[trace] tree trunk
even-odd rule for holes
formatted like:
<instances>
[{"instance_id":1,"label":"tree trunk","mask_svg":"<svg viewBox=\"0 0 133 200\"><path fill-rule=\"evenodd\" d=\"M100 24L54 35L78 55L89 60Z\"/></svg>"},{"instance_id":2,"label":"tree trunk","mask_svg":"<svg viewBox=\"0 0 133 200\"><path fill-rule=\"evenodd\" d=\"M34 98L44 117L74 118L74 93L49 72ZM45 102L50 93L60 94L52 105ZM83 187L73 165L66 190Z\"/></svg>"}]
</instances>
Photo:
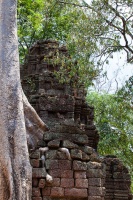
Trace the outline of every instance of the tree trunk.
<instances>
[{"instance_id":1,"label":"tree trunk","mask_svg":"<svg viewBox=\"0 0 133 200\"><path fill-rule=\"evenodd\" d=\"M31 134L31 131L36 130L37 134L35 138L32 135L32 146L34 145L38 137L42 137L42 132L39 130L45 130L46 127L44 123L38 118L36 113L32 107L28 105L28 102L24 96L24 102L23 99L23 95L20 82L20 77L18 47L17 35L16 14L17 0L0 0L0 200L31 200L31 188L32 172L31 167L29 161L29 156L28 152L27 143L26 126L27 126L28 133ZM34 128L32 121L38 124L37 128L35 129ZM24 117L24 111L28 115ZM33 115L31 118L30 111ZM25 118L26 120L26 125L25 127ZM23 102L24 104L24 109L23 107Z\"/></svg>"}]
</instances>

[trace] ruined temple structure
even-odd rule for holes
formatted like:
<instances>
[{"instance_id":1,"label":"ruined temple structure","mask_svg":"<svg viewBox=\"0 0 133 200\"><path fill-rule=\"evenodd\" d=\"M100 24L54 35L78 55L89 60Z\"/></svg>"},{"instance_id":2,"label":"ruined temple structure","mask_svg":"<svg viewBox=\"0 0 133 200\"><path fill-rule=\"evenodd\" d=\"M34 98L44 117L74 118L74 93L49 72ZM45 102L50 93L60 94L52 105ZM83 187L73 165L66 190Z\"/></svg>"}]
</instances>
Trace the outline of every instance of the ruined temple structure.
<instances>
[{"instance_id":1,"label":"ruined temple structure","mask_svg":"<svg viewBox=\"0 0 133 200\"><path fill-rule=\"evenodd\" d=\"M85 97L86 92L83 86L78 87L76 89L69 84L60 83L54 74L54 70L59 70L59 64L57 65L53 64L53 57L58 52L59 54L69 56L65 46L60 47L58 42L48 40L46 41L38 42L31 48L25 64L22 69L22 82L23 88L31 103L42 119L49 127L49 131L45 132L44 135L43 140L38 142L38 148L34 151L30 153L30 159L33 170L33 181L32 200L131 200L130 187L130 177L128 171L118 159L112 156L100 157L97 152L97 148L99 136L93 121L94 115L94 109L86 103Z\"/></svg>"}]
</instances>

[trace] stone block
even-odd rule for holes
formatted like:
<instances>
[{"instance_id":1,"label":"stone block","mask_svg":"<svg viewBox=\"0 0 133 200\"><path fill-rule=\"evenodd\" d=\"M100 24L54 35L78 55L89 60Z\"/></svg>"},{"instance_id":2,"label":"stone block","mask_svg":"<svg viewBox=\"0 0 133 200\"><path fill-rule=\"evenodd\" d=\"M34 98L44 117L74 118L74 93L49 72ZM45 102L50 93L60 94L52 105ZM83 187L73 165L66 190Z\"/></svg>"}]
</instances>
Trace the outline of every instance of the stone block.
<instances>
[{"instance_id":1,"label":"stone block","mask_svg":"<svg viewBox=\"0 0 133 200\"><path fill-rule=\"evenodd\" d=\"M88 139L87 135L80 135L76 134L74 135L73 133L74 137L73 141L74 141L80 144L87 144L88 143Z\"/></svg>"},{"instance_id":2,"label":"stone block","mask_svg":"<svg viewBox=\"0 0 133 200\"><path fill-rule=\"evenodd\" d=\"M93 162L102 162L102 158L95 152L93 152L90 156L90 160Z\"/></svg>"},{"instance_id":3,"label":"stone block","mask_svg":"<svg viewBox=\"0 0 133 200\"><path fill-rule=\"evenodd\" d=\"M116 172L113 174L113 178L116 179L124 179L127 180L125 179L130 180L130 174L126 173Z\"/></svg>"},{"instance_id":4,"label":"stone block","mask_svg":"<svg viewBox=\"0 0 133 200\"><path fill-rule=\"evenodd\" d=\"M60 178L54 178L52 184L53 187L59 187L60 185Z\"/></svg>"},{"instance_id":5,"label":"stone block","mask_svg":"<svg viewBox=\"0 0 133 200\"><path fill-rule=\"evenodd\" d=\"M39 140L38 142L38 146L41 147L46 147L46 142L43 140Z\"/></svg>"},{"instance_id":6,"label":"stone block","mask_svg":"<svg viewBox=\"0 0 133 200\"><path fill-rule=\"evenodd\" d=\"M40 163L39 160L40 159L30 159L30 163L33 168L39 168Z\"/></svg>"},{"instance_id":7,"label":"stone block","mask_svg":"<svg viewBox=\"0 0 133 200\"><path fill-rule=\"evenodd\" d=\"M34 188L33 186L32 191L32 196L35 197L40 197L41 195L40 188Z\"/></svg>"},{"instance_id":8,"label":"stone block","mask_svg":"<svg viewBox=\"0 0 133 200\"><path fill-rule=\"evenodd\" d=\"M49 174L54 178L60 178L61 176L61 170L59 169L51 169L53 170L49 170Z\"/></svg>"},{"instance_id":9,"label":"stone block","mask_svg":"<svg viewBox=\"0 0 133 200\"><path fill-rule=\"evenodd\" d=\"M46 159L56 159L57 155L57 151L55 150L50 150L46 152Z\"/></svg>"},{"instance_id":10,"label":"stone block","mask_svg":"<svg viewBox=\"0 0 133 200\"><path fill-rule=\"evenodd\" d=\"M51 190L51 197L58 197L59 198L60 197L64 197L64 188L58 187L52 187Z\"/></svg>"},{"instance_id":11,"label":"stone block","mask_svg":"<svg viewBox=\"0 0 133 200\"><path fill-rule=\"evenodd\" d=\"M71 152L71 158L74 159L82 159L82 151L78 149L72 149Z\"/></svg>"},{"instance_id":12,"label":"stone block","mask_svg":"<svg viewBox=\"0 0 133 200\"><path fill-rule=\"evenodd\" d=\"M86 172L84 171L75 171L74 174L74 178L79 179L86 179Z\"/></svg>"},{"instance_id":13,"label":"stone block","mask_svg":"<svg viewBox=\"0 0 133 200\"><path fill-rule=\"evenodd\" d=\"M129 186L130 185L125 182L127 181L123 181L117 182L119 181L115 181L114 180L113 185L116 191L117 190L121 189L122 190L126 190Z\"/></svg>"},{"instance_id":14,"label":"stone block","mask_svg":"<svg viewBox=\"0 0 133 200\"><path fill-rule=\"evenodd\" d=\"M42 137L44 137L44 141L48 141L56 139L69 140L72 142L74 141L75 143L82 144L86 144L88 143L88 139L87 135L83 134L68 134L67 132L65 133L52 132L48 131L49 132L45 132L44 136Z\"/></svg>"},{"instance_id":15,"label":"stone block","mask_svg":"<svg viewBox=\"0 0 133 200\"><path fill-rule=\"evenodd\" d=\"M65 119L64 125L63 123L60 127L60 133L74 134L77 133L75 134L80 134L81 136L82 132L78 127L76 124L69 122L71 121L67 119L66 121ZM67 137L66 140L69 140Z\"/></svg>"},{"instance_id":16,"label":"stone block","mask_svg":"<svg viewBox=\"0 0 133 200\"><path fill-rule=\"evenodd\" d=\"M83 198L88 197L87 190L88 189L84 189L70 188L65 188L65 196L68 197L81 198Z\"/></svg>"},{"instance_id":17,"label":"stone block","mask_svg":"<svg viewBox=\"0 0 133 200\"><path fill-rule=\"evenodd\" d=\"M104 178L106 176L106 172L105 174L101 169L91 169L87 170L87 178Z\"/></svg>"},{"instance_id":18,"label":"stone block","mask_svg":"<svg viewBox=\"0 0 133 200\"><path fill-rule=\"evenodd\" d=\"M89 188L88 192L89 196L104 196L105 194L105 188L103 187L101 187L89 186Z\"/></svg>"},{"instance_id":19,"label":"stone block","mask_svg":"<svg viewBox=\"0 0 133 200\"><path fill-rule=\"evenodd\" d=\"M87 163L87 166L88 170L91 169L102 169L103 166L102 165L104 164L96 162L91 162L91 161Z\"/></svg>"},{"instance_id":20,"label":"stone block","mask_svg":"<svg viewBox=\"0 0 133 200\"><path fill-rule=\"evenodd\" d=\"M89 155L91 155L93 152L94 151L92 147L86 146L84 148L84 152L88 154Z\"/></svg>"},{"instance_id":21,"label":"stone block","mask_svg":"<svg viewBox=\"0 0 133 200\"><path fill-rule=\"evenodd\" d=\"M33 168L32 171L32 177L35 178L45 178L46 176L46 169L44 168Z\"/></svg>"},{"instance_id":22,"label":"stone block","mask_svg":"<svg viewBox=\"0 0 133 200\"><path fill-rule=\"evenodd\" d=\"M58 161L59 160L55 160L47 159L45 163L46 169L58 169L59 168Z\"/></svg>"},{"instance_id":23,"label":"stone block","mask_svg":"<svg viewBox=\"0 0 133 200\"><path fill-rule=\"evenodd\" d=\"M75 187L78 188L88 188L88 179L76 179L75 182Z\"/></svg>"},{"instance_id":24,"label":"stone block","mask_svg":"<svg viewBox=\"0 0 133 200\"><path fill-rule=\"evenodd\" d=\"M37 150L36 151L31 153L30 156L30 158L35 159L39 159L40 157L40 152L41 151Z\"/></svg>"},{"instance_id":25,"label":"stone block","mask_svg":"<svg viewBox=\"0 0 133 200\"><path fill-rule=\"evenodd\" d=\"M60 145L60 140L53 140L49 142L48 143L48 147L58 148Z\"/></svg>"},{"instance_id":26,"label":"stone block","mask_svg":"<svg viewBox=\"0 0 133 200\"><path fill-rule=\"evenodd\" d=\"M57 187L61 186L60 185L60 178L53 178L53 182L51 183L46 182L46 186Z\"/></svg>"},{"instance_id":27,"label":"stone block","mask_svg":"<svg viewBox=\"0 0 133 200\"><path fill-rule=\"evenodd\" d=\"M34 187L38 187L39 181L39 179L35 178L33 178L32 181L32 186Z\"/></svg>"},{"instance_id":28,"label":"stone block","mask_svg":"<svg viewBox=\"0 0 133 200\"><path fill-rule=\"evenodd\" d=\"M55 95L53 96L51 96L40 98L39 107L40 105L40 110L45 110L55 112L70 112L74 110L73 101L73 97L70 96L69 98L62 98L61 96L57 96L57 95L58 94L54 93L53 94L51 92L52 92L56 91L55 92L57 91L55 90L54 90L50 92L52 95Z\"/></svg>"},{"instance_id":29,"label":"stone block","mask_svg":"<svg viewBox=\"0 0 133 200\"><path fill-rule=\"evenodd\" d=\"M59 168L62 170L70 170L72 166L72 162L68 160L60 160L58 161L59 165Z\"/></svg>"},{"instance_id":30,"label":"stone block","mask_svg":"<svg viewBox=\"0 0 133 200\"><path fill-rule=\"evenodd\" d=\"M74 179L66 178L61 178L61 187L67 188L71 187L70 188L74 187Z\"/></svg>"},{"instance_id":31,"label":"stone block","mask_svg":"<svg viewBox=\"0 0 133 200\"><path fill-rule=\"evenodd\" d=\"M43 136L44 141L50 141L56 139L60 139L59 138L58 134L59 135L57 132L55 135L55 138L54 137L54 133L50 131L46 132L45 132Z\"/></svg>"},{"instance_id":32,"label":"stone block","mask_svg":"<svg viewBox=\"0 0 133 200\"><path fill-rule=\"evenodd\" d=\"M129 192L128 188L125 190L116 190L114 191L114 195L119 196L128 196L128 192Z\"/></svg>"},{"instance_id":33,"label":"stone block","mask_svg":"<svg viewBox=\"0 0 133 200\"><path fill-rule=\"evenodd\" d=\"M78 145L73 143L74 142L72 142L68 140L64 140L63 143L63 147L70 148L68 149L78 148Z\"/></svg>"},{"instance_id":34,"label":"stone block","mask_svg":"<svg viewBox=\"0 0 133 200\"><path fill-rule=\"evenodd\" d=\"M102 187L104 183L104 179L98 178L90 178L88 179L89 183L89 186L93 186Z\"/></svg>"},{"instance_id":35,"label":"stone block","mask_svg":"<svg viewBox=\"0 0 133 200\"><path fill-rule=\"evenodd\" d=\"M73 178L73 170L64 170L62 169L60 170L61 174L61 178Z\"/></svg>"},{"instance_id":36,"label":"stone block","mask_svg":"<svg viewBox=\"0 0 133 200\"><path fill-rule=\"evenodd\" d=\"M73 163L73 169L79 171L77 170L82 171L80 170L85 171L87 170L87 163L85 162L74 160Z\"/></svg>"},{"instance_id":37,"label":"stone block","mask_svg":"<svg viewBox=\"0 0 133 200\"><path fill-rule=\"evenodd\" d=\"M51 187L46 187L42 189L42 196L50 196L51 192Z\"/></svg>"},{"instance_id":38,"label":"stone block","mask_svg":"<svg viewBox=\"0 0 133 200\"><path fill-rule=\"evenodd\" d=\"M39 182L39 188L44 188L46 183L46 180L44 179L40 179Z\"/></svg>"},{"instance_id":39,"label":"stone block","mask_svg":"<svg viewBox=\"0 0 133 200\"><path fill-rule=\"evenodd\" d=\"M57 159L65 160L68 160L68 158L65 152L57 151L57 157L56 155Z\"/></svg>"},{"instance_id":40,"label":"stone block","mask_svg":"<svg viewBox=\"0 0 133 200\"><path fill-rule=\"evenodd\" d=\"M90 160L90 156L83 152L82 153L82 160L85 161L89 161Z\"/></svg>"}]
</instances>

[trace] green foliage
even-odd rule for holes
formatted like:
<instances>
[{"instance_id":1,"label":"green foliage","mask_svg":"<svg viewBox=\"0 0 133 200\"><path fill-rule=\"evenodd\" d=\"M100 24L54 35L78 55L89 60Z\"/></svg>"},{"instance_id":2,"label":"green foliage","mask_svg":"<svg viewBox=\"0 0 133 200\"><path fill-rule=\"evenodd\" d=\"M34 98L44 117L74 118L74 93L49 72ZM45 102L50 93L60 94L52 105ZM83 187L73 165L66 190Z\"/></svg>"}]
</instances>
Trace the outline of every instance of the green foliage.
<instances>
[{"instance_id":1,"label":"green foliage","mask_svg":"<svg viewBox=\"0 0 133 200\"><path fill-rule=\"evenodd\" d=\"M28 0L19 0L18 3L18 31L19 45L20 57L20 61L22 61L26 55L27 52L29 48L33 43L39 36L40 31L41 33L40 26L40 25L43 19L41 14L43 10L44 5L43 0L34 0L36 1Z\"/></svg>"},{"instance_id":2,"label":"green foliage","mask_svg":"<svg viewBox=\"0 0 133 200\"><path fill-rule=\"evenodd\" d=\"M35 41L43 39L43 40L47 39L51 39L61 41L61 43L66 43L67 38L70 37L72 26L77 23L80 18L79 16L84 15L82 10L80 8L80 10L72 6L60 4L57 0L47 1L49 0L19 0L18 3L18 33L20 46L20 50L22 48L22 50L20 53L20 56L24 56L21 54L24 50L24 48L28 49L31 47L31 46ZM24 47L23 49L22 46Z\"/></svg>"},{"instance_id":3,"label":"green foliage","mask_svg":"<svg viewBox=\"0 0 133 200\"><path fill-rule=\"evenodd\" d=\"M71 73L69 73L70 78L77 74L78 74L78 80L83 83L87 86L91 84L93 79L99 74L99 68L95 67L93 58L90 59L94 53L96 48L97 48L92 36L95 29L92 26L91 17L89 21L87 16L84 11L81 7L76 7L71 3L78 3L78 1L68 1L70 4L63 4L55 0L50 1L46 0L27 0L29 1L23 0L18 0L18 28L19 44L20 60L22 64L27 53L30 48L36 40L42 40L49 39L58 40L61 44L65 44L68 48L71 59L71 63L69 67L71 68ZM59 73L63 75L65 71L63 64ZM65 62L63 60L61 57L61 62ZM77 61L76 66L74 63Z\"/></svg>"},{"instance_id":4,"label":"green foliage","mask_svg":"<svg viewBox=\"0 0 133 200\"><path fill-rule=\"evenodd\" d=\"M62 44L67 45L70 55L71 55L72 63L76 60L78 61L78 67L76 67L77 73L79 74L80 80L83 83L87 86L91 84L93 79L99 74L102 69L103 63L109 64L108 58L113 58L113 52L124 50L127 56L127 62L133 62L133 48L132 44L133 34L132 35L133 30L132 19L133 21L132 10L133 2L129 0L93 0L91 5L87 4L84 0L79 1L77 0L61 0L63 1L57 0L18 0L18 30L19 42L20 60L22 64L27 53L29 49L35 41L43 39L43 40L48 39L58 40ZM73 66L72 69L76 70Z\"/></svg>"},{"instance_id":5,"label":"green foliage","mask_svg":"<svg viewBox=\"0 0 133 200\"><path fill-rule=\"evenodd\" d=\"M127 89L123 88L116 94L100 94L96 92L90 92L88 96L87 95L87 100L89 104L94 106L95 108L95 123L100 135L100 139L99 143L98 150L102 155L115 155L122 160L125 165L129 168L130 172L133 176L133 143L133 117L132 104L131 102L132 98L132 94L129 93L127 94L128 87L125 88Z\"/></svg>"}]
</instances>

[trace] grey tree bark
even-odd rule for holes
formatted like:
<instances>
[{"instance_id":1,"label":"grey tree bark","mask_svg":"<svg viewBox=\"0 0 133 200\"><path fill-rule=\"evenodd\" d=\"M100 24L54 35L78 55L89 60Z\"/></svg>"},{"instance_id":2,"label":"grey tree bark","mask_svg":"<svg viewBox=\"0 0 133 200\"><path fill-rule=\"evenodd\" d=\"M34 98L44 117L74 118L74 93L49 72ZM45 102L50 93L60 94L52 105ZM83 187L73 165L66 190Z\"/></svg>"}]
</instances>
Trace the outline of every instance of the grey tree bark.
<instances>
[{"instance_id":1,"label":"grey tree bark","mask_svg":"<svg viewBox=\"0 0 133 200\"><path fill-rule=\"evenodd\" d=\"M30 105L27 100L22 91L20 81L20 77L18 47L17 35L16 14L17 0L0 0L0 200L31 200L31 188L32 172L31 167L29 161L29 155L27 145L27 138L28 136L28 141L32 146L36 145L38 139L42 138L43 131L47 129L45 125L37 115L34 109ZM26 131L28 134L27 136Z\"/></svg>"}]
</instances>

